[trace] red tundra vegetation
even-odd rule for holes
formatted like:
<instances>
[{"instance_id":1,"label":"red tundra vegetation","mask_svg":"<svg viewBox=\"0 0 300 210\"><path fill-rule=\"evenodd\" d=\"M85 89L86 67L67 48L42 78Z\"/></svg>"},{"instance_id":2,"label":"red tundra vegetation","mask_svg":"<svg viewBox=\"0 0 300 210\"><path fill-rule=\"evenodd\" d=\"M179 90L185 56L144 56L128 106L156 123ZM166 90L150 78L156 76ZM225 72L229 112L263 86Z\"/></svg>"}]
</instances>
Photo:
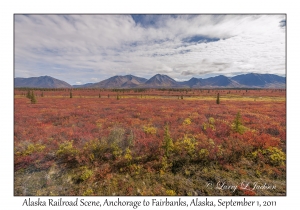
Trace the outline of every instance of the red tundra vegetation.
<instances>
[{"instance_id":1,"label":"red tundra vegetation","mask_svg":"<svg viewBox=\"0 0 300 210\"><path fill-rule=\"evenodd\" d=\"M14 195L286 195L286 90L223 90L137 89L125 90L79 89L43 89L29 90L15 88L14 113ZM35 96L34 104L29 98L31 94ZM236 190L229 189L225 186L237 186ZM219 104L215 102L219 93ZM256 187L261 185L270 187Z\"/></svg>"}]
</instances>

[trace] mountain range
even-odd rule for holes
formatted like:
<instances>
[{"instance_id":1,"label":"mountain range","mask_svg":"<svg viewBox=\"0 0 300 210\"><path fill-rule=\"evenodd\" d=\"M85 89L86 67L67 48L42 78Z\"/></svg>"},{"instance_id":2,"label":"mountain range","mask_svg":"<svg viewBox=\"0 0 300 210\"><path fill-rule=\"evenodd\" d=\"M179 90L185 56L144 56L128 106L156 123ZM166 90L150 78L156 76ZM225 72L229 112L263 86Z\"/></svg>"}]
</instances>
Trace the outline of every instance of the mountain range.
<instances>
[{"instance_id":1,"label":"mountain range","mask_svg":"<svg viewBox=\"0 0 300 210\"><path fill-rule=\"evenodd\" d=\"M272 74L262 74L250 73L231 77L227 77L222 75L203 79L194 77L187 81L178 82L166 75L158 74L155 75L149 79L147 79L131 75L119 76L114 76L105 80L95 83L89 83L82 85L71 85L66 82L54 78L49 76L34 77L28 78L14 78L14 87L25 87L48 88L286 88L286 79L287 78Z\"/></svg>"}]
</instances>

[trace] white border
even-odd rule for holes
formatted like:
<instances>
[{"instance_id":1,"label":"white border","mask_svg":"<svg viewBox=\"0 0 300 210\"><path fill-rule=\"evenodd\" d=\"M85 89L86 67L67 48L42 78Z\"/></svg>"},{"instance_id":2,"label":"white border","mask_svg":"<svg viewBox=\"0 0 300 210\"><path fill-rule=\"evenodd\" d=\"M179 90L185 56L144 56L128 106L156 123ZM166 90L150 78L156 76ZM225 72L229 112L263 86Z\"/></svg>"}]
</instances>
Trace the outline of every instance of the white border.
<instances>
[{"instance_id":1,"label":"white border","mask_svg":"<svg viewBox=\"0 0 300 210\"><path fill-rule=\"evenodd\" d=\"M238 0L230 1L221 0L199 1L194 0L176 1L164 1L159 0L145 1L138 0L134 1L117 0L112 0L104 4L100 1L94 0L77 1L77 0L68 1L56 0L47 1L33 0L15 0L11 1L5 0L1 2L0 17L1 34L0 32L1 52L0 62L1 68L1 80L0 84L2 100L1 105L1 119L0 123L1 135L0 159L1 163L0 203L1 209L10 209L21 208L25 197L14 197L13 194L13 14L16 13L198 13L287 13L287 65L288 69L287 74L287 139L287 156L288 160L287 179L287 197L247 197L247 200L277 200L277 207L271 209L283 209L288 208L295 209L299 209L298 196L299 183L296 177L300 174L298 157L299 135L297 131L299 128L299 106L297 103L299 96L298 82L299 60L300 52L299 37L299 13L296 1L255 0L243 1ZM208 197L216 202L219 199L231 199L239 200L243 197ZM143 200L143 197L121 197L125 200ZM94 200L104 200L106 197L95 197ZM41 209L38 207L26 207L26 209ZM156 209L164 209L169 207L156 207ZM54 207L57 209L62 209L62 207ZM93 196L88 198L93 201ZM41 197L45 200L49 197ZM133 209L130 206L125 209ZM151 197L146 197L146 199L151 199ZM185 198L184 199L189 200L192 198ZM47 209L52 207L42 207ZM207 208L200 207L202 210ZM92 208L100 208L98 207L89 207Z\"/></svg>"}]
</instances>

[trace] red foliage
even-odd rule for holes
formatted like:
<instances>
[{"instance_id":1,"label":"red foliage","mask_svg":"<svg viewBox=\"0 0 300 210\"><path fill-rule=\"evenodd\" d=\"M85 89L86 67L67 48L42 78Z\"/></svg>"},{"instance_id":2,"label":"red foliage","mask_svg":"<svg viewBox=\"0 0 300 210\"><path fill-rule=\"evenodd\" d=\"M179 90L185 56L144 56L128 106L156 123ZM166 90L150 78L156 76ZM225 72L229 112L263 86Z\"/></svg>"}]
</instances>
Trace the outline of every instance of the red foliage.
<instances>
[{"instance_id":1,"label":"red foliage","mask_svg":"<svg viewBox=\"0 0 300 210\"><path fill-rule=\"evenodd\" d=\"M196 154L202 149L207 149L210 160L217 160L225 164L240 160L241 156L260 148L277 147L285 150L286 130L286 112L285 101L273 101L270 107L270 101L260 101L258 97L285 97L285 91L252 90L246 91L232 90L230 94L227 90L213 90L209 91L199 90L184 92L184 97L215 96L218 92L240 97L244 94L258 99L257 101L229 100L224 101L217 105L214 100L189 100L178 99L178 95L182 95L182 92L174 91L148 90L142 93L144 98L140 98L141 93L132 91L119 92L120 100L116 100L117 93L110 90L82 90L73 89L73 99L69 99L69 91L63 89L56 91L44 91L44 97L40 97L37 104L31 104L21 90L15 89L16 97L14 107L14 137L15 149L25 142L37 143L46 146L45 150L38 156L32 155L15 157L15 170L29 166L36 160L40 161L38 167L49 167L52 160L46 159L53 156L62 142L73 140L73 146L80 150L88 142L96 139L100 140L108 137L113 128L119 127L125 130L124 139L128 138L130 132L133 136L133 145L131 149L134 155L154 157L162 155L161 148L165 124L169 124L171 136L174 142L178 141L186 135L194 136L196 143ZM239 109L246 129L243 134L236 133L232 128L232 123ZM156 134L146 134L142 127L152 125L156 130ZM214 118L214 125L203 130L203 124L208 122L209 117ZM88 162L89 156L78 158L79 163ZM113 155L109 152L105 152L106 160L111 160ZM182 123L188 118L192 122L189 124ZM38 95L42 92L35 91ZM99 92L102 97L98 98ZM106 98L109 93L110 98Z\"/></svg>"}]
</instances>

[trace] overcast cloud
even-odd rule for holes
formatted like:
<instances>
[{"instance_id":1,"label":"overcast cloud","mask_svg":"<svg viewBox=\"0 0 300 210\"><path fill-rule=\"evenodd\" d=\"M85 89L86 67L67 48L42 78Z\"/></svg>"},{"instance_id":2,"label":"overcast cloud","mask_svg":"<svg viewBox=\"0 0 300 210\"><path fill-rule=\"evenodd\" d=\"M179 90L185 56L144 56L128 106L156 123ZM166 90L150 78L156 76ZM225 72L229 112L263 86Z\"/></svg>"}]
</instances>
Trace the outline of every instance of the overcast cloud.
<instances>
[{"instance_id":1,"label":"overcast cloud","mask_svg":"<svg viewBox=\"0 0 300 210\"><path fill-rule=\"evenodd\" d=\"M192 77L203 78L220 74L228 76L246 73L270 73L285 76L285 27L286 21L284 15L132 15L15 15L15 77L28 77L48 75L65 81L71 84L81 84L100 81L116 75L125 75L130 74L142 77L149 78L158 73L167 75L179 81L186 80Z\"/></svg>"}]
</instances>

